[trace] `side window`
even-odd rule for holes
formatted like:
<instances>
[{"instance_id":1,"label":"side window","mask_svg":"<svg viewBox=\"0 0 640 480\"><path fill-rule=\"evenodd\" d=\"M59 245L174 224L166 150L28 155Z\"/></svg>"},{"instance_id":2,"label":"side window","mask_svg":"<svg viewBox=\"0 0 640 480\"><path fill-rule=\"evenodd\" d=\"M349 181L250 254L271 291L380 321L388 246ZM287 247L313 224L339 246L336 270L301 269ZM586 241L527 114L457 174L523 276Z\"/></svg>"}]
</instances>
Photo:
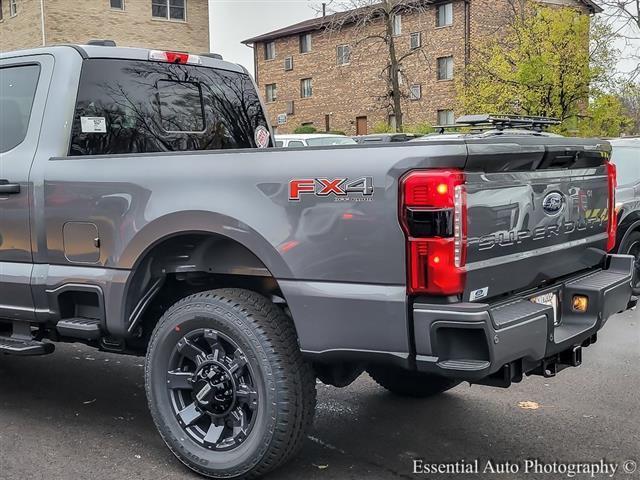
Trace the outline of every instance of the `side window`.
<instances>
[{"instance_id":1,"label":"side window","mask_svg":"<svg viewBox=\"0 0 640 480\"><path fill-rule=\"evenodd\" d=\"M0 69L0 153L6 152L14 148L23 142L26 136L38 81L40 69L39 65L25 65L23 66L8 67Z\"/></svg>"},{"instance_id":2,"label":"side window","mask_svg":"<svg viewBox=\"0 0 640 480\"><path fill-rule=\"evenodd\" d=\"M303 142L301 141L295 140L289 141L288 146L289 147L303 147L305 146Z\"/></svg>"}]
</instances>

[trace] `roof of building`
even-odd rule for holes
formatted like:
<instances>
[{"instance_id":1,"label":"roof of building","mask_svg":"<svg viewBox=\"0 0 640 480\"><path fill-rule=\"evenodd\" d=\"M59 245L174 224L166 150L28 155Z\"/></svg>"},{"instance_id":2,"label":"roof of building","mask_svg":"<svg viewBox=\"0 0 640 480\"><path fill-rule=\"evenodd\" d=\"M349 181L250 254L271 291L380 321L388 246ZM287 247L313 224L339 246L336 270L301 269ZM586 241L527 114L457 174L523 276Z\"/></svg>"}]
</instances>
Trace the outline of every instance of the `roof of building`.
<instances>
[{"instance_id":1,"label":"roof of building","mask_svg":"<svg viewBox=\"0 0 640 480\"><path fill-rule=\"evenodd\" d=\"M242 41L243 44L253 44L259 42L267 41L288 36L309 32L321 29L329 25L341 16L345 15L345 11L310 19L294 24L263 34ZM591 0L578 0L582 3L594 13L601 13L603 10L597 3ZM365 10L372 6L366 6L348 12L349 16L354 16L355 10ZM440 0L432 0L432 4Z\"/></svg>"}]
</instances>

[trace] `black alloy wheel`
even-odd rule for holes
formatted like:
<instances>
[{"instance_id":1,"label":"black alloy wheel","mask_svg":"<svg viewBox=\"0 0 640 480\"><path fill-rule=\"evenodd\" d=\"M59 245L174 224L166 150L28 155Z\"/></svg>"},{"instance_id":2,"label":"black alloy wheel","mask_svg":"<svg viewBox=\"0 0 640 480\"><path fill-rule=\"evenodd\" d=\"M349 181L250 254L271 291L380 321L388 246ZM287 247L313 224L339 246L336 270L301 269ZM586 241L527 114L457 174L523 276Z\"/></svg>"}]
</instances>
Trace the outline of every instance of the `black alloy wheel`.
<instances>
[{"instance_id":1,"label":"black alloy wheel","mask_svg":"<svg viewBox=\"0 0 640 480\"><path fill-rule=\"evenodd\" d=\"M170 358L167 376L167 386L174 415L187 434L198 443L211 450L223 451L236 448L247 438L255 423L259 399L252 368L247 362L245 354L233 340L222 333L212 329L198 329L188 333L178 341Z\"/></svg>"},{"instance_id":2,"label":"black alloy wheel","mask_svg":"<svg viewBox=\"0 0 640 480\"><path fill-rule=\"evenodd\" d=\"M262 476L286 462L298 452L312 423L316 399L315 376L311 365L303 358L292 319L281 308L259 293L241 289L228 288L194 294L181 300L167 310L154 329L147 352L145 366L145 384L150 411L160 434L171 451L189 468L207 477L219 479L250 479Z\"/></svg>"}]
</instances>

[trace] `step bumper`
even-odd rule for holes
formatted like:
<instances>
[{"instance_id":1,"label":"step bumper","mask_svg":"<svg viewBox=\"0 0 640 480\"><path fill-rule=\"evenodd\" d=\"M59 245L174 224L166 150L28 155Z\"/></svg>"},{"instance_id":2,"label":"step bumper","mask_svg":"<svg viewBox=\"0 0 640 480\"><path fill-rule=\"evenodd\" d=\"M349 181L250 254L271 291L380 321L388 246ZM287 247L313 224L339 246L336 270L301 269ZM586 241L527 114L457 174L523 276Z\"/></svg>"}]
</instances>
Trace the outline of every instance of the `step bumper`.
<instances>
[{"instance_id":1,"label":"step bumper","mask_svg":"<svg viewBox=\"0 0 640 480\"><path fill-rule=\"evenodd\" d=\"M582 349L597 340L597 333L611 316L628 308L632 294L633 256L609 255L606 260L606 268L567 279L561 282L498 304L463 303L450 306L419 303L413 305L413 322L416 350L416 367L421 371L478 383L492 376L503 379L506 384L520 380L523 374L540 373L549 376L568 366L578 366L581 362ZM558 301L557 308L532 302L531 298L548 293L556 294ZM585 295L588 299L588 309L583 313L574 312L572 304L573 295Z\"/></svg>"}]
</instances>

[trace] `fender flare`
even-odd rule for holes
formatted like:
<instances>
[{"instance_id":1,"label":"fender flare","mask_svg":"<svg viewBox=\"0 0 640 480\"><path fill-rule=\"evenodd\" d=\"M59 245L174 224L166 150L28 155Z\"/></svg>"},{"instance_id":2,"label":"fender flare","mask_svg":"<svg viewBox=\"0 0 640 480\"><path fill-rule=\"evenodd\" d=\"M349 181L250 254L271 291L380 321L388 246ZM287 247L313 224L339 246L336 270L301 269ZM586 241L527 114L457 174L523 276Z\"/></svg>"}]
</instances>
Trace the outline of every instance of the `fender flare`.
<instances>
[{"instance_id":1,"label":"fender flare","mask_svg":"<svg viewBox=\"0 0 640 480\"><path fill-rule=\"evenodd\" d=\"M632 232L640 230L640 219L637 219L627 227L625 228L625 232L624 234L620 240L618 246L618 250L621 248L629 237ZM617 228L620 228L621 224L620 226Z\"/></svg>"},{"instance_id":2,"label":"fender flare","mask_svg":"<svg viewBox=\"0 0 640 480\"><path fill-rule=\"evenodd\" d=\"M193 233L216 234L237 242L255 255L266 267L274 278L290 278L292 274L290 269L276 249L267 239L244 223L230 217L216 213L204 211L188 211L168 214L157 218L146 225L133 237L117 260L117 269L134 270L138 266L148 252L160 243L174 236Z\"/></svg>"}]
</instances>

